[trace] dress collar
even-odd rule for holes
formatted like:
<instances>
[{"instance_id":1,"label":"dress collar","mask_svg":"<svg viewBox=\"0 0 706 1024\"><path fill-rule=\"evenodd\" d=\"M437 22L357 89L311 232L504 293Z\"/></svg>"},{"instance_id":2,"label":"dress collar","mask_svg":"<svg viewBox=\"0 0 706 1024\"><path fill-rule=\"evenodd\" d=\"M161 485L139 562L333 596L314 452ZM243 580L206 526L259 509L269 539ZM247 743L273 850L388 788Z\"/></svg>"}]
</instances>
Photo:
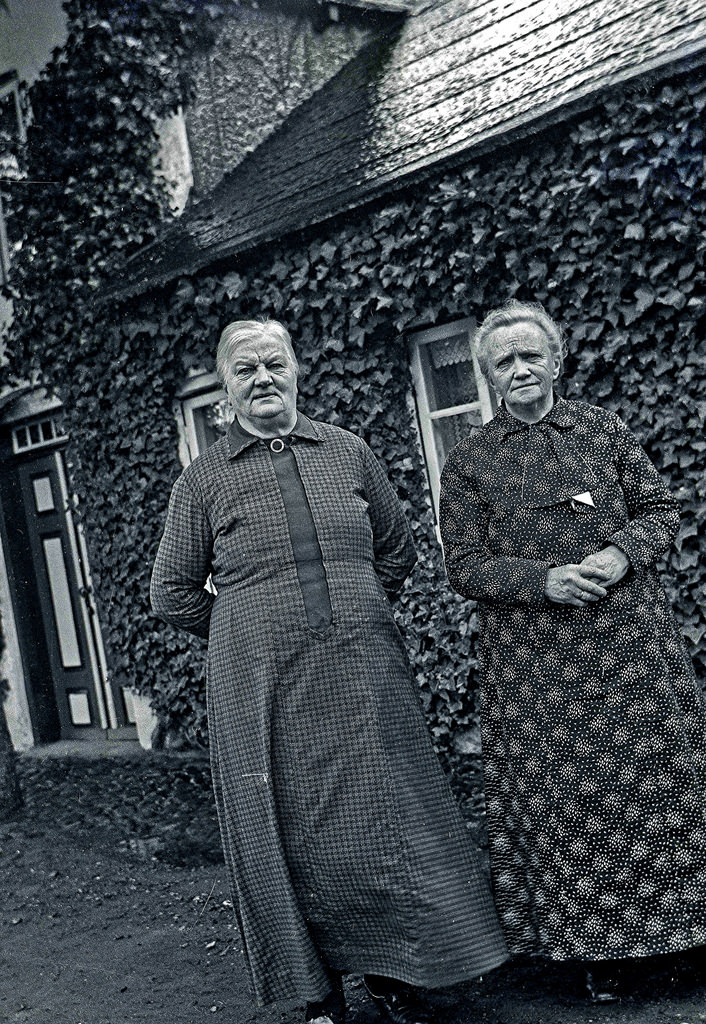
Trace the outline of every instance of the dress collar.
<instances>
[{"instance_id":1,"label":"dress collar","mask_svg":"<svg viewBox=\"0 0 706 1024\"><path fill-rule=\"evenodd\" d=\"M514 417L503 405L498 412L494 420L503 438L515 433L519 433L531 426L546 424L561 430L570 429L575 425L575 420L571 413L569 403L564 399L555 394L553 407L542 419L535 424L529 424Z\"/></svg>"},{"instance_id":2,"label":"dress collar","mask_svg":"<svg viewBox=\"0 0 706 1024\"><path fill-rule=\"evenodd\" d=\"M268 441L246 431L235 417L228 429L228 441L230 452L229 458L234 458L258 441ZM310 419L298 411L295 426L287 436L294 437L309 441L320 442L322 439L315 424Z\"/></svg>"}]
</instances>

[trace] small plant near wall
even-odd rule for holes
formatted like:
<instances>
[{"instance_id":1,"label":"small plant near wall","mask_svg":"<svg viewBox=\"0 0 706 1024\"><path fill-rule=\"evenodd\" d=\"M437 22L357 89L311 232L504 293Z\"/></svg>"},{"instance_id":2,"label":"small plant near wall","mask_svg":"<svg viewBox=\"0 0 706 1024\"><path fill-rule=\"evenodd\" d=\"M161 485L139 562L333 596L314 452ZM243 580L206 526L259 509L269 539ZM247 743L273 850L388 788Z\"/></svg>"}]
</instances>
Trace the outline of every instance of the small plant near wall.
<instances>
[{"instance_id":1,"label":"small plant near wall","mask_svg":"<svg viewBox=\"0 0 706 1024\"><path fill-rule=\"evenodd\" d=\"M143 12L131 31L110 22L108 4L71 2L69 42L35 91L25 168L56 183L44 192L13 193L10 230L23 241L12 272L16 317L9 340L10 372L21 378L36 369L65 402L73 482L83 514L103 633L115 679L151 693L166 732L189 745L206 744L203 645L157 622L149 609L149 577L172 483L179 471L174 403L191 367L211 369L219 331L230 319L266 315L283 320L292 332L301 367L302 408L309 414L364 435L385 465L410 517L420 560L396 607L436 744L445 752L475 724L475 607L452 593L445 580L409 396L409 358L405 330L477 316L511 296L542 302L566 327L570 348L565 393L615 410L639 436L681 500L684 524L670 557L676 609L702 679L706 669L706 568L699 562L698 533L706 516L704 323L706 208L702 169L706 86L696 73L664 83L636 84L606 96L595 110L554 131L442 174L354 214L281 240L117 306L96 303L95 296L119 260L155 237L166 202L151 172L157 120L184 97L179 64L205 38L212 23L210 6L193 4L194 18L184 23L182 1L153 0L120 7Z\"/></svg>"}]
</instances>

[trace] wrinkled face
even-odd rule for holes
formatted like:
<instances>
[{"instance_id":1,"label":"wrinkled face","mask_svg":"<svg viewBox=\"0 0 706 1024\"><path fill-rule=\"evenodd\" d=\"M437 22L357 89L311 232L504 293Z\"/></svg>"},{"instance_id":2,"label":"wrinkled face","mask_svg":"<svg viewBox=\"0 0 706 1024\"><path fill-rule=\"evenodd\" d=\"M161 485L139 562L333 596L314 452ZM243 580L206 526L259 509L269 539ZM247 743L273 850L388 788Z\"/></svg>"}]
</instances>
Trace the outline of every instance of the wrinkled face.
<instances>
[{"instance_id":1,"label":"wrinkled face","mask_svg":"<svg viewBox=\"0 0 706 1024\"><path fill-rule=\"evenodd\" d=\"M561 367L554 358L544 331L535 323L530 321L496 329L487 340L488 372L492 384L504 402L509 412L519 413L521 417L533 411L545 411L551 406L553 383L558 377Z\"/></svg>"},{"instance_id":2,"label":"wrinkled face","mask_svg":"<svg viewBox=\"0 0 706 1024\"><path fill-rule=\"evenodd\" d=\"M264 337L241 342L236 349L225 381L230 401L237 416L252 421L269 421L276 417L285 420L295 414L297 395L297 369L287 346L279 339Z\"/></svg>"}]
</instances>

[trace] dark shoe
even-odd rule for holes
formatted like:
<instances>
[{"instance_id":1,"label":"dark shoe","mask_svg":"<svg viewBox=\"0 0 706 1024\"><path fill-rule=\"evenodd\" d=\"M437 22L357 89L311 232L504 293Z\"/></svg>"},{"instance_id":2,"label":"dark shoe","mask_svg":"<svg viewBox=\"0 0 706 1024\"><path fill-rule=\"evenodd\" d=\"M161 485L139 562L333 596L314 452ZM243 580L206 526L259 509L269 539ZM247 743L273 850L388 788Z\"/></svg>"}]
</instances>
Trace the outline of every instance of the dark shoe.
<instances>
[{"instance_id":1,"label":"dark shoe","mask_svg":"<svg viewBox=\"0 0 706 1024\"><path fill-rule=\"evenodd\" d=\"M366 976L364 980L365 987L369 995L385 1019L393 1024L433 1024L433 1019L431 1011L422 1001L417 991L413 988L403 983L388 979Z\"/></svg>"},{"instance_id":2,"label":"dark shoe","mask_svg":"<svg viewBox=\"0 0 706 1024\"><path fill-rule=\"evenodd\" d=\"M305 1015L305 1024L345 1024L345 1002L342 985L338 981L323 1001L307 1004Z\"/></svg>"},{"instance_id":3,"label":"dark shoe","mask_svg":"<svg viewBox=\"0 0 706 1024\"><path fill-rule=\"evenodd\" d=\"M597 961L584 964L585 978L585 991L591 1002L598 1004L612 1003L618 1001L620 997L620 986L618 973L613 963L609 961L603 962Z\"/></svg>"}]
</instances>

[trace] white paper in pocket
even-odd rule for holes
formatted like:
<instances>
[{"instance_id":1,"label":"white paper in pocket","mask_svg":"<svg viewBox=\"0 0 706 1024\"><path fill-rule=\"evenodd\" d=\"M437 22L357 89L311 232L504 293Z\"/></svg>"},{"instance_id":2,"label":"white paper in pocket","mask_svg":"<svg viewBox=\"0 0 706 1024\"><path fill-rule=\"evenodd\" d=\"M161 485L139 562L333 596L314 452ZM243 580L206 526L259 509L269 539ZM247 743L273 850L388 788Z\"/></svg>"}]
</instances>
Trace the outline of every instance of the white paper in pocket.
<instances>
[{"instance_id":1,"label":"white paper in pocket","mask_svg":"<svg viewBox=\"0 0 706 1024\"><path fill-rule=\"evenodd\" d=\"M596 507L591 494L589 491L587 491L572 496L572 501L593 507Z\"/></svg>"}]
</instances>

